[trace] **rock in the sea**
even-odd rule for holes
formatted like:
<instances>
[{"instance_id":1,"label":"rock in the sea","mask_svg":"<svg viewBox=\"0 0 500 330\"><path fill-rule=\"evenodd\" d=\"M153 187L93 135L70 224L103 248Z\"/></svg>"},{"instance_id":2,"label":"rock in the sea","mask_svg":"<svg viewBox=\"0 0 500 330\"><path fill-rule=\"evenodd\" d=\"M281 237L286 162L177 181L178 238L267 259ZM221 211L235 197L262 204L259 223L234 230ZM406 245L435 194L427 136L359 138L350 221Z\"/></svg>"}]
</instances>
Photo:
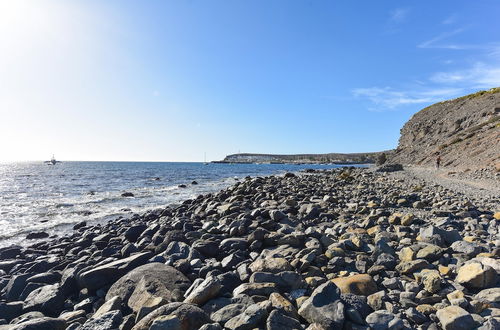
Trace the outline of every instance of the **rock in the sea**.
<instances>
[{"instance_id":1,"label":"rock in the sea","mask_svg":"<svg viewBox=\"0 0 500 330\"><path fill-rule=\"evenodd\" d=\"M366 296L370 295L378 291L377 286L370 275L366 274L359 274L346 277L342 277L331 280L340 290L342 294L347 294L347 293Z\"/></svg>"},{"instance_id":2,"label":"rock in the sea","mask_svg":"<svg viewBox=\"0 0 500 330\"><path fill-rule=\"evenodd\" d=\"M302 303L298 312L300 315L310 323L320 323L325 329L336 328L342 329L344 322L344 305L340 299L340 290L336 285L331 282L326 282L315 289L309 298Z\"/></svg>"},{"instance_id":3,"label":"rock in the sea","mask_svg":"<svg viewBox=\"0 0 500 330\"><path fill-rule=\"evenodd\" d=\"M125 192L120 195L123 197L134 197L134 194L130 192Z\"/></svg>"},{"instance_id":4,"label":"rock in the sea","mask_svg":"<svg viewBox=\"0 0 500 330\"><path fill-rule=\"evenodd\" d=\"M449 306L442 309L439 309L436 314L440 322L443 329L448 330L465 330L474 328L474 321L471 315L467 311L462 308L458 306Z\"/></svg>"},{"instance_id":5,"label":"rock in the sea","mask_svg":"<svg viewBox=\"0 0 500 330\"><path fill-rule=\"evenodd\" d=\"M45 232L31 232L33 233L29 233L26 237L26 239L41 239L49 237L49 234Z\"/></svg>"}]
</instances>

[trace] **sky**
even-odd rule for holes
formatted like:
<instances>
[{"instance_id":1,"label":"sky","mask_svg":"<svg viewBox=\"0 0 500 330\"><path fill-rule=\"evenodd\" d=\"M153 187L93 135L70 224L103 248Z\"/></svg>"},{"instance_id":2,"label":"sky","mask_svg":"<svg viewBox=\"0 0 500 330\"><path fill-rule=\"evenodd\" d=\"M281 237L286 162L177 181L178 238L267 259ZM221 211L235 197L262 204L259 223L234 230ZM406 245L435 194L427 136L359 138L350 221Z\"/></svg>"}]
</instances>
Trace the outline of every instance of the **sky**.
<instances>
[{"instance_id":1,"label":"sky","mask_svg":"<svg viewBox=\"0 0 500 330\"><path fill-rule=\"evenodd\" d=\"M0 0L0 161L43 160L55 155L60 160L195 161L222 159L225 155L241 152L290 154L295 153L362 152L386 150L397 147L400 128L417 111L431 104L477 91L500 86L500 0L406 1L254 0L250 1L182 0L117 1L105 0Z\"/></svg>"}]
</instances>

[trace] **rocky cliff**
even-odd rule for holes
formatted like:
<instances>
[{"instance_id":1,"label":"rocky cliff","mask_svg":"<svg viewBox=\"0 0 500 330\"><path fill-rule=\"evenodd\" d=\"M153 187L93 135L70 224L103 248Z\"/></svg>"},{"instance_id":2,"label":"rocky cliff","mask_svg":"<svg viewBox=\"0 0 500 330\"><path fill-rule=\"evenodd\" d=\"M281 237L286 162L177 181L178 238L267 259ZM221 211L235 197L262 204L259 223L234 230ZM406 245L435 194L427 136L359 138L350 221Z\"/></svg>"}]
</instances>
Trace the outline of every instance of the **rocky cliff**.
<instances>
[{"instance_id":1,"label":"rocky cliff","mask_svg":"<svg viewBox=\"0 0 500 330\"><path fill-rule=\"evenodd\" d=\"M494 168L500 171L500 87L480 92L455 99L434 104L416 113L402 128L398 147L391 158L391 162L429 166L435 164L438 152L442 160L442 166L464 170L469 169Z\"/></svg>"}]
</instances>

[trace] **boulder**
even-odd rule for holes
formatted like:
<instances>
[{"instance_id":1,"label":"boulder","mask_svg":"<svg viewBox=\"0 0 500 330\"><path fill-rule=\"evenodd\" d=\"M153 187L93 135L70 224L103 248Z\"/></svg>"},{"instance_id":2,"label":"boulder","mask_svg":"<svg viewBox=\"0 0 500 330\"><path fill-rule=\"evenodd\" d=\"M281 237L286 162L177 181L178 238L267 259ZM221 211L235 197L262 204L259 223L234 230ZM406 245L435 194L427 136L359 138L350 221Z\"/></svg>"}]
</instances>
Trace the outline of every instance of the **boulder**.
<instances>
[{"instance_id":1,"label":"boulder","mask_svg":"<svg viewBox=\"0 0 500 330\"><path fill-rule=\"evenodd\" d=\"M481 291L474 296L474 299L480 301L486 301L490 303L500 303L500 287L495 287L497 288L493 288L485 289Z\"/></svg>"},{"instance_id":2,"label":"boulder","mask_svg":"<svg viewBox=\"0 0 500 330\"><path fill-rule=\"evenodd\" d=\"M120 310L122 301L120 297L116 296L107 301L102 305L99 308L92 316L92 318L97 318L102 316L102 315L112 311Z\"/></svg>"},{"instance_id":3,"label":"boulder","mask_svg":"<svg viewBox=\"0 0 500 330\"><path fill-rule=\"evenodd\" d=\"M236 287L233 291L233 296L243 295L247 295L251 296L254 295L264 296L268 296L272 293L278 291L278 289L275 283L244 283Z\"/></svg>"},{"instance_id":4,"label":"boulder","mask_svg":"<svg viewBox=\"0 0 500 330\"><path fill-rule=\"evenodd\" d=\"M0 302L0 318L5 320L9 322L10 321L15 318L22 314L23 307L23 303L21 302L16 302L6 303Z\"/></svg>"},{"instance_id":5,"label":"boulder","mask_svg":"<svg viewBox=\"0 0 500 330\"><path fill-rule=\"evenodd\" d=\"M245 310L247 306L243 304L237 303L233 304L230 304L223 307L212 313L211 318L213 321L218 322L222 324L224 324L229 320L234 317L240 314Z\"/></svg>"},{"instance_id":6,"label":"boulder","mask_svg":"<svg viewBox=\"0 0 500 330\"><path fill-rule=\"evenodd\" d=\"M175 293L173 293L167 288L163 282L158 279L152 278L142 277L137 284L133 292L128 300L128 305L137 316L137 319L141 319L145 315L157 308L175 299Z\"/></svg>"},{"instance_id":7,"label":"boulder","mask_svg":"<svg viewBox=\"0 0 500 330\"><path fill-rule=\"evenodd\" d=\"M209 300L217 296L221 289L222 285L220 281L215 277L208 277L191 291L184 301L185 303L189 303L199 305L203 304Z\"/></svg>"},{"instance_id":8,"label":"boulder","mask_svg":"<svg viewBox=\"0 0 500 330\"><path fill-rule=\"evenodd\" d=\"M366 317L366 323L369 325L371 330L384 330L388 329L395 330L404 329L404 324L401 319L400 319L394 314L386 310L380 310L374 312L370 314Z\"/></svg>"},{"instance_id":9,"label":"boulder","mask_svg":"<svg viewBox=\"0 0 500 330\"><path fill-rule=\"evenodd\" d=\"M293 318L286 315L278 310L273 310L270 314L266 322L266 330L280 330L284 329L291 330L302 330L303 328L299 321Z\"/></svg>"},{"instance_id":10,"label":"boulder","mask_svg":"<svg viewBox=\"0 0 500 330\"><path fill-rule=\"evenodd\" d=\"M494 285L497 280L497 276L496 271L492 268L488 266L483 265L478 262L472 262L465 265L459 268L458 273L456 279L457 282L471 288L480 289L487 288Z\"/></svg>"},{"instance_id":11,"label":"boulder","mask_svg":"<svg viewBox=\"0 0 500 330\"><path fill-rule=\"evenodd\" d=\"M139 237L147 228L147 226L143 224L139 224L141 225L135 225L130 227L126 230L124 234L125 238L131 242L136 242Z\"/></svg>"},{"instance_id":12,"label":"boulder","mask_svg":"<svg viewBox=\"0 0 500 330\"><path fill-rule=\"evenodd\" d=\"M9 330L66 330L67 324L65 320L58 318L42 317L40 318L36 318L28 320L28 321L11 326L9 326ZM99 329L94 329L97 330Z\"/></svg>"},{"instance_id":13,"label":"boulder","mask_svg":"<svg viewBox=\"0 0 500 330\"><path fill-rule=\"evenodd\" d=\"M39 239L48 238L49 236L50 235L46 232L42 232L44 231L40 232L35 232L29 233L26 237L26 239L30 239L28 240L35 239Z\"/></svg>"},{"instance_id":14,"label":"boulder","mask_svg":"<svg viewBox=\"0 0 500 330\"><path fill-rule=\"evenodd\" d=\"M466 255L470 257L474 257L475 256L482 251L481 247L475 243L474 243L461 240L453 243L450 247L455 253L461 253Z\"/></svg>"},{"instance_id":15,"label":"boulder","mask_svg":"<svg viewBox=\"0 0 500 330\"><path fill-rule=\"evenodd\" d=\"M101 330L118 329L118 328L122 322L123 318L120 310L114 310L116 311L111 311L103 314L97 317L88 319L78 330Z\"/></svg>"},{"instance_id":16,"label":"boulder","mask_svg":"<svg viewBox=\"0 0 500 330\"><path fill-rule=\"evenodd\" d=\"M254 261L249 267L252 272L262 272L277 273L285 271L289 271L293 269L292 268L289 262L284 258L268 258L262 259L262 258Z\"/></svg>"},{"instance_id":17,"label":"boulder","mask_svg":"<svg viewBox=\"0 0 500 330\"><path fill-rule=\"evenodd\" d=\"M58 316L62 310L64 306L65 297L58 283L51 285L47 285L39 288L30 293L26 299L24 303L24 311L39 311L43 312L46 316Z\"/></svg>"},{"instance_id":18,"label":"boulder","mask_svg":"<svg viewBox=\"0 0 500 330\"><path fill-rule=\"evenodd\" d=\"M133 327L132 330L149 330L150 327L156 319L162 316L175 315L180 321L180 326L182 330L196 330L206 323L210 322L208 315L200 308L194 305L184 303L174 302L160 307L148 314Z\"/></svg>"},{"instance_id":19,"label":"boulder","mask_svg":"<svg viewBox=\"0 0 500 330\"><path fill-rule=\"evenodd\" d=\"M26 285L26 283L27 279L31 277L33 274L22 274L20 275L15 275L11 277L4 290L5 294L4 295L7 299L12 301L17 300L18 300Z\"/></svg>"},{"instance_id":20,"label":"boulder","mask_svg":"<svg viewBox=\"0 0 500 330\"><path fill-rule=\"evenodd\" d=\"M116 281L131 270L145 263L152 256L152 252L142 252L144 253L139 253L126 258L111 262L86 271L78 275L78 283L82 288L86 288L92 291L94 291Z\"/></svg>"},{"instance_id":21,"label":"boulder","mask_svg":"<svg viewBox=\"0 0 500 330\"><path fill-rule=\"evenodd\" d=\"M340 299L340 290L336 285L331 282L326 282L315 289L309 298L302 303L298 312L300 315L310 323L318 323L327 329L334 328L342 329L344 322L344 306Z\"/></svg>"},{"instance_id":22,"label":"boulder","mask_svg":"<svg viewBox=\"0 0 500 330\"><path fill-rule=\"evenodd\" d=\"M337 278L331 280L340 290L343 295L349 293L351 294L367 296L372 294L378 291L377 285L373 280L371 276L367 274L358 274L347 277L343 277Z\"/></svg>"},{"instance_id":23,"label":"boulder","mask_svg":"<svg viewBox=\"0 0 500 330\"><path fill-rule=\"evenodd\" d=\"M169 300L179 298L189 287L192 283L183 274L172 267L159 263L150 263L139 267L138 267L128 273L116 281L109 289L106 296L106 301L110 300L114 297L119 297L125 305L133 293L140 281L144 279L143 287L148 287L148 282L161 284L162 287L170 292L170 299L166 298Z\"/></svg>"},{"instance_id":24,"label":"boulder","mask_svg":"<svg viewBox=\"0 0 500 330\"><path fill-rule=\"evenodd\" d=\"M462 308L458 306L449 306L438 310L436 314L440 322L443 329L448 330L465 330L474 328L474 321L471 315L467 311Z\"/></svg>"},{"instance_id":25,"label":"boulder","mask_svg":"<svg viewBox=\"0 0 500 330\"><path fill-rule=\"evenodd\" d=\"M21 315L11 320L10 324L17 324L25 322L33 319L46 317L45 316L43 313L36 311L32 312L28 312Z\"/></svg>"},{"instance_id":26,"label":"boulder","mask_svg":"<svg viewBox=\"0 0 500 330\"><path fill-rule=\"evenodd\" d=\"M243 313L236 316L227 321L224 326L225 328L233 330L250 330L256 328L258 328L260 323L264 322L268 314L265 308L262 307L258 304L253 304L247 307Z\"/></svg>"}]
</instances>

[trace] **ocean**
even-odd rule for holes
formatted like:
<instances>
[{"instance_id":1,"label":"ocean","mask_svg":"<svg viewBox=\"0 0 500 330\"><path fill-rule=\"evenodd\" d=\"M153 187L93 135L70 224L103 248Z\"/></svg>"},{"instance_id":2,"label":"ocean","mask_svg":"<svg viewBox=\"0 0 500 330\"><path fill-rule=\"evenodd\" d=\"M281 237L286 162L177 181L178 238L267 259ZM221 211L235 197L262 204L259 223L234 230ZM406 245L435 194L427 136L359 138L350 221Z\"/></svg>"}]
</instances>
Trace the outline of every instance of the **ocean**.
<instances>
[{"instance_id":1,"label":"ocean","mask_svg":"<svg viewBox=\"0 0 500 330\"><path fill-rule=\"evenodd\" d=\"M0 247L14 244L27 245L35 241L25 239L28 233L36 231L44 231L52 235L63 235L71 231L74 224L85 220L89 224L102 222L172 204L204 194L218 191L233 184L247 176L259 176L299 171L307 168L324 169L341 167L337 165L298 165L276 164L219 164L156 162L62 162L55 165L47 165L42 162L21 162L17 163L0 163ZM135 197L121 197L123 192L131 192ZM194 180L199 184L191 184ZM186 188L178 187L185 184Z\"/></svg>"}]
</instances>

